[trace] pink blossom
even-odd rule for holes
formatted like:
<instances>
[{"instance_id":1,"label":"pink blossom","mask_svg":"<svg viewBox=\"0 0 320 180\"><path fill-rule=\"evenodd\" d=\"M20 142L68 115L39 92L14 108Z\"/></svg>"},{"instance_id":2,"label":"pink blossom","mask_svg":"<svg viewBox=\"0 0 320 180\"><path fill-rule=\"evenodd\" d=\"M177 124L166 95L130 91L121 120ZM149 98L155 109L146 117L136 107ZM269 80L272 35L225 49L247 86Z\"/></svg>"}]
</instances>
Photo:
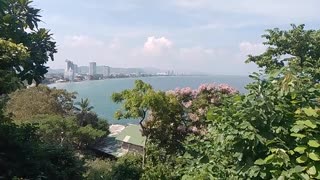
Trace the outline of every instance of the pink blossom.
<instances>
[{"instance_id":1,"label":"pink blossom","mask_svg":"<svg viewBox=\"0 0 320 180\"><path fill-rule=\"evenodd\" d=\"M192 93L192 89L189 87L185 87L187 88L183 88L180 90L180 94L183 95L191 95Z\"/></svg>"},{"instance_id":2,"label":"pink blossom","mask_svg":"<svg viewBox=\"0 0 320 180\"><path fill-rule=\"evenodd\" d=\"M215 103L215 98L211 98L210 102L213 103Z\"/></svg>"},{"instance_id":3,"label":"pink blossom","mask_svg":"<svg viewBox=\"0 0 320 180\"><path fill-rule=\"evenodd\" d=\"M166 95L176 95L175 91L171 90L167 91L166 90Z\"/></svg>"},{"instance_id":4,"label":"pink blossom","mask_svg":"<svg viewBox=\"0 0 320 180\"><path fill-rule=\"evenodd\" d=\"M227 94L233 94L237 92L236 89L235 89L230 86L226 84L220 84L218 87L220 92Z\"/></svg>"},{"instance_id":5,"label":"pink blossom","mask_svg":"<svg viewBox=\"0 0 320 180\"><path fill-rule=\"evenodd\" d=\"M188 113L190 119L194 122L199 121L200 118L198 118L200 117L195 114L193 113Z\"/></svg>"},{"instance_id":6,"label":"pink blossom","mask_svg":"<svg viewBox=\"0 0 320 180\"><path fill-rule=\"evenodd\" d=\"M198 128L195 126L193 126L188 129L191 130L193 133L197 133L198 132Z\"/></svg>"},{"instance_id":7,"label":"pink blossom","mask_svg":"<svg viewBox=\"0 0 320 180\"><path fill-rule=\"evenodd\" d=\"M185 132L186 131L186 127L182 125L179 125L177 128L178 131Z\"/></svg>"},{"instance_id":8,"label":"pink blossom","mask_svg":"<svg viewBox=\"0 0 320 180\"><path fill-rule=\"evenodd\" d=\"M207 133L208 132L204 129L201 129L200 132L201 135L206 135Z\"/></svg>"},{"instance_id":9,"label":"pink blossom","mask_svg":"<svg viewBox=\"0 0 320 180\"><path fill-rule=\"evenodd\" d=\"M206 90L209 91L215 90L216 88L215 84L207 84Z\"/></svg>"},{"instance_id":10,"label":"pink blossom","mask_svg":"<svg viewBox=\"0 0 320 180\"><path fill-rule=\"evenodd\" d=\"M199 108L198 111L198 112L201 116L205 114L205 110L203 108Z\"/></svg>"},{"instance_id":11,"label":"pink blossom","mask_svg":"<svg viewBox=\"0 0 320 180\"><path fill-rule=\"evenodd\" d=\"M207 89L206 85L207 86L206 84L201 84L198 89L198 93L199 92L206 90Z\"/></svg>"},{"instance_id":12,"label":"pink blossom","mask_svg":"<svg viewBox=\"0 0 320 180\"><path fill-rule=\"evenodd\" d=\"M184 107L188 108L192 105L192 101L191 100L187 102L183 102Z\"/></svg>"}]
</instances>

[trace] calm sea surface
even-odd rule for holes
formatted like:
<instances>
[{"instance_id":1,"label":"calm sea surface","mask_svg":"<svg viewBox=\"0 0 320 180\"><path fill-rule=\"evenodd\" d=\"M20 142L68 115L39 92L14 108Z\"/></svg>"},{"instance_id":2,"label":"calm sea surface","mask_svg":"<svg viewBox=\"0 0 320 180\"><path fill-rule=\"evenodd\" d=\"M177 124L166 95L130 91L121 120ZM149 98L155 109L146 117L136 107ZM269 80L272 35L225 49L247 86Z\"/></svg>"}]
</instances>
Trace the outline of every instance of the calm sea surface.
<instances>
[{"instance_id":1,"label":"calm sea surface","mask_svg":"<svg viewBox=\"0 0 320 180\"><path fill-rule=\"evenodd\" d=\"M76 91L78 94L76 102L81 98L88 98L92 106L94 106L94 111L101 117L107 119L109 123L113 124L115 123L120 124L133 123L137 122L134 120L116 120L113 118L114 112L121 106L112 102L111 97L112 93L121 91L125 89L132 88L135 80L140 79L152 85L154 89L161 90L168 90L177 88L190 87L196 89L200 84L207 83L225 83L230 85L237 89L243 93L246 91L244 87L251 81L247 76L176 76L172 77L155 77L135 78L113 79L109 79L92 81L88 81L69 83L60 83L48 85L51 87L55 87L59 89L65 89L71 92Z\"/></svg>"}]
</instances>

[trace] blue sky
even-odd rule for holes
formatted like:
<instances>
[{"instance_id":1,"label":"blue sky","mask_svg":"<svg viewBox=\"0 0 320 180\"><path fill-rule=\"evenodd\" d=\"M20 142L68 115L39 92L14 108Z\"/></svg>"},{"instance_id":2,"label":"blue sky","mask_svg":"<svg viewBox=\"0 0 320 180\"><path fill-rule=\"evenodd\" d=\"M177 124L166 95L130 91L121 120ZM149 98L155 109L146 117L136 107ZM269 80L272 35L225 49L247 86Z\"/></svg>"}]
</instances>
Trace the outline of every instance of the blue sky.
<instances>
[{"instance_id":1,"label":"blue sky","mask_svg":"<svg viewBox=\"0 0 320 180\"><path fill-rule=\"evenodd\" d=\"M48 64L52 68L64 68L64 59L69 59L80 65L87 65L91 61L96 61L98 65L108 65L112 67L153 67L161 69L171 69L183 72L200 72L212 74L225 74L244 75L256 70L255 64L244 64L247 54L258 54L264 51L262 35L266 29L278 27L284 29L288 29L290 24L306 24L306 29L319 29L320 21L320 0L231 0L226 1L208 0L89 0L79 0L75 1L67 0L34 0L33 5L41 9L43 23L40 25L51 30L58 45L58 52L55 57L55 61Z\"/></svg>"}]
</instances>

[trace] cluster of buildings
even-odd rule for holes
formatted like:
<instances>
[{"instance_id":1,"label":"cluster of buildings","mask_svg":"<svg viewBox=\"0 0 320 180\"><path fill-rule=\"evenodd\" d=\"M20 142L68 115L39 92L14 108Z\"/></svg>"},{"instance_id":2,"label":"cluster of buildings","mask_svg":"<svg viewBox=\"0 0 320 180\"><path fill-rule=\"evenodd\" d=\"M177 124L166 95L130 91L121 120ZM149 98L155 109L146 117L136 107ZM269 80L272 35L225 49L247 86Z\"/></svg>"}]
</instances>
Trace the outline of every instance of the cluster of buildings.
<instances>
[{"instance_id":1,"label":"cluster of buildings","mask_svg":"<svg viewBox=\"0 0 320 180\"><path fill-rule=\"evenodd\" d=\"M64 81L81 81L86 79L87 80L93 80L106 78L110 77L110 67L108 66L103 66L103 74L97 74L97 66L96 62L90 62L89 65L89 73L82 73L77 64L76 64L69 60L65 60L66 64L64 72Z\"/></svg>"},{"instance_id":2,"label":"cluster of buildings","mask_svg":"<svg viewBox=\"0 0 320 180\"><path fill-rule=\"evenodd\" d=\"M51 69L51 72L47 74L45 79L41 82L44 84L47 84L65 82L77 82L87 80L97 80L109 78L118 78L139 77L162 76L172 76L179 75L173 71L159 72L158 73L154 72L147 72L143 69L137 68L112 68L112 74L110 66L97 66L97 62L90 62L88 66L79 66L70 60L65 60L65 69L56 69L58 70Z\"/></svg>"}]
</instances>

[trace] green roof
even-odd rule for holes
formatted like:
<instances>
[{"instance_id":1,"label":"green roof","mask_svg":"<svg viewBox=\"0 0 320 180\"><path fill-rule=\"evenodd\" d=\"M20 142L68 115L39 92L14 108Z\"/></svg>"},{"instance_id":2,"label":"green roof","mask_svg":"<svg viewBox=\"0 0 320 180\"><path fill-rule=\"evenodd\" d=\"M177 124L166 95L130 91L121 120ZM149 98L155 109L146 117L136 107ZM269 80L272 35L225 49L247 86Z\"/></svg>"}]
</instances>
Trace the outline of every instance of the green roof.
<instances>
[{"instance_id":1,"label":"green roof","mask_svg":"<svg viewBox=\"0 0 320 180\"><path fill-rule=\"evenodd\" d=\"M143 136L140 130L141 129L139 125L134 125L130 124L118 134L109 135L109 136L105 138L95 145L94 149L98 150L105 153L112 155L116 157L119 157L127 153L127 151L123 149L122 148L121 146L122 142L126 142L132 144L144 147L146 138Z\"/></svg>"},{"instance_id":2,"label":"green roof","mask_svg":"<svg viewBox=\"0 0 320 180\"><path fill-rule=\"evenodd\" d=\"M131 124L132 125L129 125L123 130L118 134L116 135L116 139L120 141L125 142L136 145L144 147L146 138L143 136L140 130L141 129L139 125L135 125Z\"/></svg>"}]
</instances>

